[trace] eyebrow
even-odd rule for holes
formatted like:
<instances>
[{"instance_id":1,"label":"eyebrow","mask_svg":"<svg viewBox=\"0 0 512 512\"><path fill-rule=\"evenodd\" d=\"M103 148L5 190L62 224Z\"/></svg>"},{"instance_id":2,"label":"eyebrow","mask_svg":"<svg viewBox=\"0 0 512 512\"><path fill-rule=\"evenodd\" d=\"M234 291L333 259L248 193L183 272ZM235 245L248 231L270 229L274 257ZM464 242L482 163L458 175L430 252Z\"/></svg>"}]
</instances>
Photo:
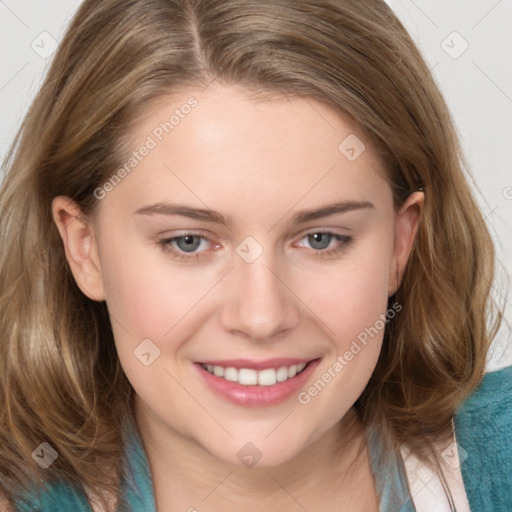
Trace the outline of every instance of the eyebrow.
<instances>
[{"instance_id":1,"label":"eyebrow","mask_svg":"<svg viewBox=\"0 0 512 512\"><path fill-rule=\"evenodd\" d=\"M203 221L221 224L227 226L233 225L231 217L226 218L218 212L207 209L199 209L177 204L159 202L151 205L143 206L136 210L135 214L146 215L165 215L170 216L175 215ZM325 205L317 209L305 210L298 212L292 217L291 222L295 225L337 214L342 214L357 210L376 208L370 201L344 201Z\"/></svg>"}]
</instances>

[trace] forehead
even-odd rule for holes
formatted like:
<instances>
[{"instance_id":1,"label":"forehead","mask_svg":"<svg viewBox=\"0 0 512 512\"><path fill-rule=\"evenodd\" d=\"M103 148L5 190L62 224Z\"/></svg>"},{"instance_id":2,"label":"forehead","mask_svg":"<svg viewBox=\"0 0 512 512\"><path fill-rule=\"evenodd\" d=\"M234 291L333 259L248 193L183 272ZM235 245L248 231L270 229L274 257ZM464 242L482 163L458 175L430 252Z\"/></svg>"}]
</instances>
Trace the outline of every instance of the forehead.
<instances>
[{"instance_id":1,"label":"forehead","mask_svg":"<svg viewBox=\"0 0 512 512\"><path fill-rule=\"evenodd\" d=\"M308 202L332 199L374 200L382 194L385 183L382 167L364 136L351 119L328 106L311 98L276 95L257 96L241 87L212 84L204 90L185 90L160 98L152 104L134 124L130 146L123 163L129 162L127 176L111 195L143 201L191 200L195 203L202 198L214 201L216 196L224 203L238 198L240 206L256 208L302 201L305 208Z\"/></svg>"}]
</instances>

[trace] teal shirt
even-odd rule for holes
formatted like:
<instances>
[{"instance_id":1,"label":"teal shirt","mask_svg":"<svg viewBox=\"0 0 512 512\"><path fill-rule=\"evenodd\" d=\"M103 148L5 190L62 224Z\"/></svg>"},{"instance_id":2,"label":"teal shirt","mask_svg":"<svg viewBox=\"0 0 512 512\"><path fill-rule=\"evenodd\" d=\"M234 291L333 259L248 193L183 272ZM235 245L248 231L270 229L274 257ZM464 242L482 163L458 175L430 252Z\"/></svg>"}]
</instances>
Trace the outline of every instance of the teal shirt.
<instances>
[{"instance_id":1,"label":"teal shirt","mask_svg":"<svg viewBox=\"0 0 512 512\"><path fill-rule=\"evenodd\" d=\"M468 453L467 457L461 464L461 470L471 512L512 512L512 366L498 371L486 374L480 386L464 403L455 416L455 426L457 442ZM125 477L123 481L123 497L117 512L156 512L149 465L138 431L132 426L126 441L125 468ZM380 501L380 512L414 512L415 508L410 494L402 459L384 460L378 434L367 433L372 468ZM18 504L18 512L92 512L88 502L82 491L72 488L66 484L53 484L35 498L28 499L26 504Z\"/></svg>"}]
</instances>

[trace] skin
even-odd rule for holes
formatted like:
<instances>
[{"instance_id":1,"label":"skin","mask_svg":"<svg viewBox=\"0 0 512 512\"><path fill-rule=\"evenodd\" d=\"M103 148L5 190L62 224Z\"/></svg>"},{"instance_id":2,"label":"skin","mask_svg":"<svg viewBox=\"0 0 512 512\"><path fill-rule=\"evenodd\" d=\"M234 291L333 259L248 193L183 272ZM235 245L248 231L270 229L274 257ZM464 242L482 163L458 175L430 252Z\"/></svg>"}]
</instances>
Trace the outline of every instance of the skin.
<instances>
[{"instance_id":1,"label":"skin","mask_svg":"<svg viewBox=\"0 0 512 512\"><path fill-rule=\"evenodd\" d=\"M198 376L194 361L243 358L258 360L281 357L322 358L304 390L323 375L364 329L374 325L387 308L387 298L396 291L412 247L424 201L423 192L414 192L398 212L393 207L392 194L382 166L370 146L352 163L337 148L350 133L364 139L350 121L316 100L283 97L255 98L239 87L215 84L202 91L183 91L161 99L139 121L133 134L133 150L141 146L154 129L193 95L199 103L133 170L101 200L94 221L84 220L76 203L63 196L53 199L53 216L62 236L68 261L80 289L91 299L107 301L120 362L136 392L135 415L151 468L158 510L232 511L251 507L252 511L285 510L379 510L362 429L351 408L365 387L375 367L381 349L383 329L307 405L299 404L296 394L281 404L267 407L245 407L231 403L213 393ZM217 211L233 222L229 226L178 216L136 214L139 207L162 202ZM295 226L290 219L298 212L342 201L369 201L374 206L316 219ZM157 242L190 233L206 237L195 251L202 256L193 260L174 242L175 258ZM134 356L135 348L147 337L160 349L160 356L148 367ZM235 252L238 245L250 235L264 251L254 262L248 263ZM261 451L261 459L252 469L243 466L236 454L248 441ZM308 235L320 230L353 237L347 246L333 238L323 250ZM326 256L326 250L338 247L340 251Z\"/></svg>"}]
</instances>

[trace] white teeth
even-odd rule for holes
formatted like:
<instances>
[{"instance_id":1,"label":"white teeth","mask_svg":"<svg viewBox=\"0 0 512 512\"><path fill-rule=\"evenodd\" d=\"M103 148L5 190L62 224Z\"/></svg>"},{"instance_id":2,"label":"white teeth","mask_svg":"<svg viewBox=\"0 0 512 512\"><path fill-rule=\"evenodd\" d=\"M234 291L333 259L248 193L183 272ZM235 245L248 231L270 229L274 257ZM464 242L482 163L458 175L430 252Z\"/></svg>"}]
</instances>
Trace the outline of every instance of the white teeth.
<instances>
[{"instance_id":1,"label":"white teeth","mask_svg":"<svg viewBox=\"0 0 512 512\"><path fill-rule=\"evenodd\" d=\"M288 368L285 366L281 366L283 367L278 368L277 373L277 380L278 382L282 382L288 379Z\"/></svg>"},{"instance_id":2,"label":"white teeth","mask_svg":"<svg viewBox=\"0 0 512 512\"><path fill-rule=\"evenodd\" d=\"M202 364L203 368L212 374L218 377L222 377L229 381L237 382L243 385L249 385L272 386L278 383L283 382L293 377L302 371L306 367L307 363L302 363L298 365L282 366L276 369L270 368L259 371L252 369L243 368L237 369L233 367L229 367L225 368L220 366L208 364Z\"/></svg>"},{"instance_id":3,"label":"white teeth","mask_svg":"<svg viewBox=\"0 0 512 512\"><path fill-rule=\"evenodd\" d=\"M229 367L224 369L224 377L225 379L230 381L237 382L238 380L238 372L235 368L231 367Z\"/></svg>"},{"instance_id":4,"label":"white teeth","mask_svg":"<svg viewBox=\"0 0 512 512\"><path fill-rule=\"evenodd\" d=\"M224 375L224 368L219 366L213 366L213 374L218 377L223 377ZM207 365L210 366L212 365ZM210 371L209 369L208 371Z\"/></svg>"},{"instance_id":5,"label":"white teeth","mask_svg":"<svg viewBox=\"0 0 512 512\"><path fill-rule=\"evenodd\" d=\"M258 373L256 370L250 369L245 369L243 368L238 371L238 382L244 385L253 385L257 384L258 380Z\"/></svg>"},{"instance_id":6,"label":"white teeth","mask_svg":"<svg viewBox=\"0 0 512 512\"><path fill-rule=\"evenodd\" d=\"M264 369L266 370L259 371L258 374L258 384L264 386L271 386L276 384L277 380L276 370L274 369Z\"/></svg>"}]
</instances>

